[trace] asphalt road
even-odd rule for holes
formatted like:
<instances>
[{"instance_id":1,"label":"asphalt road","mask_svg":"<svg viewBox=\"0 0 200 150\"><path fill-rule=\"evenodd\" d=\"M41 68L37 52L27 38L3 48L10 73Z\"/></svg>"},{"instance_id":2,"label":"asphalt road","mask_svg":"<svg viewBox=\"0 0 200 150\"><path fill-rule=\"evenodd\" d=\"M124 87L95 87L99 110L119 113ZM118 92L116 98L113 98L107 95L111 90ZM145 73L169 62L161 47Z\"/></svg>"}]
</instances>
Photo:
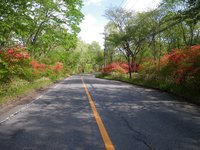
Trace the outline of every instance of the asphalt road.
<instances>
[{"instance_id":1,"label":"asphalt road","mask_svg":"<svg viewBox=\"0 0 200 150\"><path fill-rule=\"evenodd\" d=\"M115 150L200 150L200 107L180 101L175 97L169 94L151 89L147 89L116 81L111 81L95 78L91 75L77 75L70 77L59 83L38 99L34 101L8 120L0 124L0 150L101 150L105 149L105 142L102 137L99 127L95 119L83 84L81 78L83 78L89 92L106 130L114 146Z\"/></svg>"}]
</instances>

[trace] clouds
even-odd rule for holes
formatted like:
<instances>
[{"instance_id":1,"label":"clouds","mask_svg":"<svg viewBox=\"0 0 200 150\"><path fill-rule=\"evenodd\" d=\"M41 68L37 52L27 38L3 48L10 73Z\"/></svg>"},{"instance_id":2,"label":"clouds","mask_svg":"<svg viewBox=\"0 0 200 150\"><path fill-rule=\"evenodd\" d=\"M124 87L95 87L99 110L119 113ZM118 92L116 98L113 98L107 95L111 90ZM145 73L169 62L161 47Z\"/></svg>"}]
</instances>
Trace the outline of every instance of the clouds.
<instances>
[{"instance_id":1,"label":"clouds","mask_svg":"<svg viewBox=\"0 0 200 150\"><path fill-rule=\"evenodd\" d=\"M104 28L105 22L103 18L97 13L95 12L99 11L103 11L104 6L101 4L103 4L103 0L84 0L85 10L86 10L84 14L85 16L83 21L80 25L81 31L79 34L79 37L87 43L91 43L91 42L95 41L99 42L100 45L103 49L103 45L104 41L102 33L104 32Z\"/></svg>"},{"instance_id":2,"label":"clouds","mask_svg":"<svg viewBox=\"0 0 200 150\"><path fill-rule=\"evenodd\" d=\"M157 6L161 1L162 0L126 0L124 4L123 3L123 7L129 10L133 10L137 12L147 11L147 10L156 8Z\"/></svg>"},{"instance_id":3,"label":"clouds","mask_svg":"<svg viewBox=\"0 0 200 150\"><path fill-rule=\"evenodd\" d=\"M122 0L84 0L84 5L83 12L85 16L83 21L80 25L81 31L79 34L79 37L83 40L88 43L91 43L92 41L96 41L100 43L100 44L102 48L103 46L104 41L102 33L104 32L104 27L106 23L108 20L101 15L103 15L106 8L108 8L108 6L119 6L122 2ZM124 0L122 6L123 8L136 11L137 12L146 11L149 9L155 8L161 1L162 0Z\"/></svg>"},{"instance_id":4,"label":"clouds","mask_svg":"<svg viewBox=\"0 0 200 150\"><path fill-rule=\"evenodd\" d=\"M84 19L80 26L81 28L81 33L80 31L79 35L85 42L90 43L93 41L98 41L102 48L103 46L103 35L102 35L104 28L104 24L101 23L103 22L99 22L93 15L89 14L85 15Z\"/></svg>"},{"instance_id":5,"label":"clouds","mask_svg":"<svg viewBox=\"0 0 200 150\"><path fill-rule=\"evenodd\" d=\"M100 5L102 1L103 0L84 0L84 4L87 5L95 4L96 5Z\"/></svg>"}]
</instances>

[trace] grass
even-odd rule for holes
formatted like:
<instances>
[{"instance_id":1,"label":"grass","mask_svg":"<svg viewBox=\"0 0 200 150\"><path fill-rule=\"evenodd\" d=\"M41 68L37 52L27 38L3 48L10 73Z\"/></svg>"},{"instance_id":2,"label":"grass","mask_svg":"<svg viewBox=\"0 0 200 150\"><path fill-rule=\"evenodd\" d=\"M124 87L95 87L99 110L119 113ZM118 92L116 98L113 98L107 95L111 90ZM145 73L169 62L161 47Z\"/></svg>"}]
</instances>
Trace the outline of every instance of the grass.
<instances>
[{"instance_id":1,"label":"grass","mask_svg":"<svg viewBox=\"0 0 200 150\"><path fill-rule=\"evenodd\" d=\"M42 79L36 80L32 82L29 82L25 80L19 79L17 79L13 81L10 83L2 84L0 87L0 105L6 103L6 102L16 98L16 97L21 96L30 91L33 90L39 89L52 83L50 79L46 78L47 79L43 78Z\"/></svg>"},{"instance_id":2,"label":"grass","mask_svg":"<svg viewBox=\"0 0 200 150\"><path fill-rule=\"evenodd\" d=\"M42 78L35 80L31 82L21 79L17 78L15 80L14 78L11 82L2 84L0 86L0 105L1 105L13 99L14 99L19 96L22 96L29 92L33 90L36 90L49 85L56 81L48 78ZM63 79L64 78L59 78L59 80Z\"/></svg>"},{"instance_id":3,"label":"grass","mask_svg":"<svg viewBox=\"0 0 200 150\"><path fill-rule=\"evenodd\" d=\"M189 88L182 85L172 84L174 83L169 83L162 81L157 81L151 78L150 79L144 78L146 77L139 75L141 74L133 74L133 76L131 80L127 75L112 74L106 75L99 74L95 77L111 80L116 80L128 83L145 87L150 88L152 88L168 92L182 97L186 100L190 102L197 103L195 104L200 104L200 93L199 91L194 89L192 90Z\"/></svg>"}]
</instances>

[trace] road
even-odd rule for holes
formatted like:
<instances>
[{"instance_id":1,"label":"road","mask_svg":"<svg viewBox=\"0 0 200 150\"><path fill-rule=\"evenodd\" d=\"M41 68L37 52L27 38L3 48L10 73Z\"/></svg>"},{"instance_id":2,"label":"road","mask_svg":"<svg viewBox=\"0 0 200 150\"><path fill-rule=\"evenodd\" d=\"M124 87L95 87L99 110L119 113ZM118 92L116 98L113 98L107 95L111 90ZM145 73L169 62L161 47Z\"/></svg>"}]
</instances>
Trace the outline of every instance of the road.
<instances>
[{"instance_id":1,"label":"road","mask_svg":"<svg viewBox=\"0 0 200 150\"><path fill-rule=\"evenodd\" d=\"M148 89L116 81L111 81L95 78L91 75L76 75L68 78L59 83L39 98L28 105L18 113L4 122L0 124L0 150L102 150L106 149L106 141L110 140L113 145L110 149L121 150L200 150L200 107L181 101L176 97L169 94L152 89ZM104 139L107 133L109 139Z\"/></svg>"}]
</instances>

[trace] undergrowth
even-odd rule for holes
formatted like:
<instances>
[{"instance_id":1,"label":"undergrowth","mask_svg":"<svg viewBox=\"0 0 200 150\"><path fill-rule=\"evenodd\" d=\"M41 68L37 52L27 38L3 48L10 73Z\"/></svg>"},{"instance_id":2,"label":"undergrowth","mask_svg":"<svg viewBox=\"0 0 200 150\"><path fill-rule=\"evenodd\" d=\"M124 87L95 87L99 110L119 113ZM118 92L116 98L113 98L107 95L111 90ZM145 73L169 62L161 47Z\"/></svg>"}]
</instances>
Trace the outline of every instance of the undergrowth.
<instances>
[{"instance_id":1,"label":"undergrowth","mask_svg":"<svg viewBox=\"0 0 200 150\"><path fill-rule=\"evenodd\" d=\"M8 83L1 84L0 87L0 105L1 105L16 98L16 97L21 96L31 91L36 90L49 85L55 81L56 80L52 80L49 78L42 78L32 81L32 82L25 80L17 78Z\"/></svg>"}]
</instances>

